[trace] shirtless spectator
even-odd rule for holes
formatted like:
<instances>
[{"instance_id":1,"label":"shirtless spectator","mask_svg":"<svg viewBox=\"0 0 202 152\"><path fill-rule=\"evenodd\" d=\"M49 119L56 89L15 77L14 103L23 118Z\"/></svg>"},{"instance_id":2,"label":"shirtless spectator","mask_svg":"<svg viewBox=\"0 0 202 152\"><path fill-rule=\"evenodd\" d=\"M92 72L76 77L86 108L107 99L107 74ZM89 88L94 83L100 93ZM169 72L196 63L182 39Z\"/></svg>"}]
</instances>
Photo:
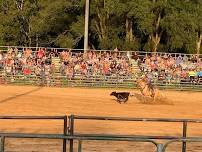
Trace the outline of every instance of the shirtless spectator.
<instances>
[{"instance_id":1,"label":"shirtless spectator","mask_svg":"<svg viewBox=\"0 0 202 152\"><path fill-rule=\"evenodd\" d=\"M24 57L27 58L32 58L32 50L28 48L25 48L24 51Z\"/></svg>"},{"instance_id":2,"label":"shirtless spectator","mask_svg":"<svg viewBox=\"0 0 202 152\"><path fill-rule=\"evenodd\" d=\"M69 51L65 50L64 50L60 53L60 57L62 61L67 62L70 60L70 55Z\"/></svg>"},{"instance_id":3,"label":"shirtless spectator","mask_svg":"<svg viewBox=\"0 0 202 152\"><path fill-rule=\"evenodd\" d=\"M2 70L4 66L3 63L3 54L4 53L0 52L0 72Z\"/></svg>"}]
</instances>

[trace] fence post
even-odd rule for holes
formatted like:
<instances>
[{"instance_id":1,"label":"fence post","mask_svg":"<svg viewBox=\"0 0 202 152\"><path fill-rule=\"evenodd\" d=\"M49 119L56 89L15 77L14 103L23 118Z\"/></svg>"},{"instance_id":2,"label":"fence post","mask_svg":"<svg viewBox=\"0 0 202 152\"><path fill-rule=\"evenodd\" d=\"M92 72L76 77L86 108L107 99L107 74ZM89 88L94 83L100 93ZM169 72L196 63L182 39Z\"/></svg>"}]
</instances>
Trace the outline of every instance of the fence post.
<instances>
[{"instance_id":1,"label":"fence post","mask_svg":"<svg viewBox=\"0 0 202 152\"><path fill-rule=\"evenodd\" d=\"M82 141L80 139L78 142L78 152L82 152L82 149L81 151L82 147Z\"/></svg>"},{"instance_id":2,"label":"fence post","mask_svg":"<svg viewBox=\"0 0 202 152\"><path fill-rule=\"evenodd\" d=\"M64 136L68 135L67 134L67 116L64 116ZM63 152L66 152L66 139L63 139Z\"/></svg>"},{"instance_id":3,"label":"fence post","mask_svg":"<svg viewBox=\"0 0 202 152\"><path fill-rule=\"evenodd\" d=\"M0 151L0 152L4 152L5 137L3 136L1 136Z\"/></svg>"},{"instance_id":4,"label":"fence post","mask_svg":"<svg viewBox=\"0 0 202 152\"><path fill-rule=\"evenodd\" d=\"M69 133L72 137L74 134L74 115L71 115L69 118L69 128L70 126L69 131ZM73 152L73 139L70 139L70 144L69 147L70 145L69 149L70 147L70 152Z\"/></svg>"},{"instance_id":5,"label":"fence post","mask_svg":"<svg viewBox=\"0 0 202 152\"><path fill-rule=\"evenodd\" d=\"M163 152L163 146L164 148L163 144L159 143L161 144L157 144L157 152Z\"/></svg>"},{"instance_id":6,"label":"fence post","mask_svg":"<svg viewBox=\"0 0 202 152\"><path fill-rule=\"evenodd\" d=\"M186 138L187 136L187 122L185 120L183 123L183 138ZM182 152L186 152L186 142L184 140L182 143Z\"/></svg>"}]
</instances>

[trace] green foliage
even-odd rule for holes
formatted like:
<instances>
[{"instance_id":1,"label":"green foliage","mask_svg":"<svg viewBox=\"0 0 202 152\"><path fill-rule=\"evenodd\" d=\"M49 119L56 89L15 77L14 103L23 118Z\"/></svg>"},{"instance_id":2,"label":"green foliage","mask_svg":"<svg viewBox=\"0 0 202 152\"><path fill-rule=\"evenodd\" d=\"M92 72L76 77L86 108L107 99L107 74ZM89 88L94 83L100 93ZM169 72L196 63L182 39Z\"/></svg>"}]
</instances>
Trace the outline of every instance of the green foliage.
<instances>
[{"instance_id":1,"label":"green foliage","mask_svg":"<svg viewBox=\"0 0 202 152\"><path fill-rule=\"evenodd\" d=\"M179 51L189 53L196 53L196 43L199 42L202 31L202 0L94 0L90 2L90 10L89 43L97 49L114 49L116 46L122 50L142 50L149 51L153 50L174 52ZM71 48L83 48L82 44L84 32L84 16L85 0L10 0L0 0L0 16L1 20L0 25L0 45L13 45L34 46L36 45L43 46L66 47Z\"/></svg>"}]
</instances>

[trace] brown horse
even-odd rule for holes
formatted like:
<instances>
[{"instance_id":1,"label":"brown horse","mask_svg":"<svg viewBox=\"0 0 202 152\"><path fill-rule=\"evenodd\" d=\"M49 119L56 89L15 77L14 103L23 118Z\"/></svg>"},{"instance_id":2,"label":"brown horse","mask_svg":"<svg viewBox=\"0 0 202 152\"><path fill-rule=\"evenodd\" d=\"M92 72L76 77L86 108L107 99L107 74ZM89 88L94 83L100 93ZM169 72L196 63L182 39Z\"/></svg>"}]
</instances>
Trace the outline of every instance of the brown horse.
<instances>
[{"instance_id":1,"label":"brown horse","mask_svg":"<svg viewBox=\"0 0 202 152\"><path fill-rule=\"evenodd\" d=\"M155 86L152 85L147 83L147 82L143 77L142 79L138 79L137 81L137 85L140 90L142 95L146 97L150 97L154 100L152 101L155 101L156 97L159 96L159 90L153 87Z\"/></svg>"}]
</instances>

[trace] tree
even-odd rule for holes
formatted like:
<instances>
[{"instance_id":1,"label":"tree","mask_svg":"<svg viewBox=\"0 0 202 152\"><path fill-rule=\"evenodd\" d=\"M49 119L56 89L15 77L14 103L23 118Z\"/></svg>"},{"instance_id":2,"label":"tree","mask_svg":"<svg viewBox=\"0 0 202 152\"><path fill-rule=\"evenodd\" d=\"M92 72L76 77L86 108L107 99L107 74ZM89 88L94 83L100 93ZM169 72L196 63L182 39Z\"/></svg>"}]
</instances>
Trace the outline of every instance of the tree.
<instances>
[{"instance_id":1,"label":"tree","mask_svg":"<svg viewBox=\"0 0 202 152\"><path fill-rule=\"evenodd\" d=\"M117 0L92 0L90 6L90 16L89 39L89 44L96 49L114 49L116 46L122 50L147 50L155 52L160 51L179 52L195 53L199 54L201 49L202 39L202 0ZM0 26L0 45L12 45L35 46L47 46L58 47L79 48L83 48L84 22L84 16L85 0L59 0L55 1L51 0L0 0L0 15L1 19Z\"/></svg>"},{"instance_id":2,"label":"tree","mask_svg":"<svg viewBox=\"0 0 202 152\"><path fill-rule=\"evenodd\" d=\"M173 6L170 14L166 17L165 26L169 36L169 44L172 49L183 49L183 52L191 53L195 53L199 54L200 50L201 42L201 22L202 22L200 13L201 14L202 13L200 8L202 7L201 1L195 0L190 0L184 1L179 0L175 1L170 1L170 5L172 5Z\"/></svg>"},{"instance_id":3,"label":"tree","mask_svg":"<svg viewBox=\"0 0 202 152\"><path fill-rule=\"evenodd\" d=\"M194 18L194 22L196 26L195 25L196 39L196 54L199 55L201 50L202 40L202 18L201 13L202 15L202 2L199 0L197 1L196 2L195 13L192 15L194 15L193 20Z\"/></svg>"},{"instance_id":4,"label":"tree","mask_svg":"<svg viewBox=\"0 0 202 152\"><path fill-rule=\"evenodd\" d=\"M169 11L167 11L169 6L167 2L167 0L147 0L147 1L144 6L144 9L145 11L141 19L140 25L143 32L144 30L145 32L148 37L148 43L146 47L145 45L145 49L149 49L153 52L156 52L161 41L161 39L163 35L165 32L165 30L162 25L165 20L164 19L169 13Z\"/></svg>"},{"instance_id":5,"label":"tree","mask_svg":"<svg viewBox=\"0 0 202 152\"><path fill-rule=\"evenodd\" d=\"M34 16L37 11L38 8L37 3L39 1L35 0L2 0L1 3L2 5L0 15L2 20L0 24L1 28L2 41L7 43L11 45L31 45L31 29L30 20L32 16Z\"/></svg>"},{"instance_id":6,"label":"tree","mask_svg":"<svg viewBox=\"0 0 202 152\"><path fill-rule=\"evenodd\" d=\"M59 0L55 1L49 0L1 0L2 7L1 8L0 16L2 20L0 24L2 39L1 38L2 43L5 43L9 45L22 45L29 46L34 45L53 46L68 47L72 47L77 44L76 40L80 37L83 30L82 28L78 28L79 26L83 26L83 20L80 16L82 15L82 1L72 0L73 1Z\"/></svg>"},{"instance_id":7,"label":"tree","mask_svg":"<svg viewBox=\"0 0 202 152\"><path fill-rule=\"evenodd\" d=\"M41 44L39 45L47 45L52 46L67 47L71 48L75 46L77 43L77 39L81 38L81 33L83 33L84 29L85 28L81 28L83 25L83 20L80 16L82 13L82 8L81 1L73 1L59 0L55 1L49 0L43 1L45 0L41 0L40 3L40 8L37 15L32 19L33 25L33 33L38 36L38 40Z\"/></svg>"},{"instance_id":8,"label":"tree","mask_svg":"<svg viewBox=\"0 0 202 152\"><path fill-rule=\"evenodd\" d=\"M125 42L123 46L125 50L126 48L127 50L132 49L139 49L140 45L141 32L139 28L139 22L141 19L145 11L146 11L144 6L146 2L144 2L140 0L136 0L132 1L128 0L120 0L116 3L114 3L115 5L113 12L114 11L118 20L121 20L121 23L117 26L125 25L121 28L126 30L121 32L125 34L124 35Z\"/></svg>"}]
</instances>

